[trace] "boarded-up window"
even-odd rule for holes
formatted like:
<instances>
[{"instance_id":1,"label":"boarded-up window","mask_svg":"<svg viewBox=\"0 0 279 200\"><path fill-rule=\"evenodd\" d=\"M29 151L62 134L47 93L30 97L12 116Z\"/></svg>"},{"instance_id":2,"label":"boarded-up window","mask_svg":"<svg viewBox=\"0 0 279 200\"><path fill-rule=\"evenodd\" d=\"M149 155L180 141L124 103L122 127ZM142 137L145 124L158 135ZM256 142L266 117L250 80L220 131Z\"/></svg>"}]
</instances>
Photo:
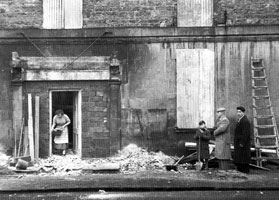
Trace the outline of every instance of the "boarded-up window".
<instances>
[{"instance_id":1,"label":"boarded-up window","mask_svg":"<svg viewBox=\"0 0 279 200\"><path fill-rule=\"evenodd\" d=\"M69 29L73 29L82 28L82 0L43 0L43 28L50 29L63 29L61 28Z\"/></svg>"},{"instance_id":2,"label":"boarded-up window","mask_svg":"<svg viewBox=\"0 0 279 200\"><path fill-rule=\"evenodd\" d=\"M193 27L208 26L212 26L213 24L213 0L178 0L177 9L178 27Z\"/></svg>"},{"instance_id":3,"label":"boarded-up window","mask_svg":"<svg viewBox=\"0 0 279 200\"><path fill-rule=\"evenodd\" d=\"M197 128L199 120L205 120L208 127L214 127L214 53L212 50L204 49L176 49L177 61L177 124L178 128Z\"/></svg>"}]
</instances>

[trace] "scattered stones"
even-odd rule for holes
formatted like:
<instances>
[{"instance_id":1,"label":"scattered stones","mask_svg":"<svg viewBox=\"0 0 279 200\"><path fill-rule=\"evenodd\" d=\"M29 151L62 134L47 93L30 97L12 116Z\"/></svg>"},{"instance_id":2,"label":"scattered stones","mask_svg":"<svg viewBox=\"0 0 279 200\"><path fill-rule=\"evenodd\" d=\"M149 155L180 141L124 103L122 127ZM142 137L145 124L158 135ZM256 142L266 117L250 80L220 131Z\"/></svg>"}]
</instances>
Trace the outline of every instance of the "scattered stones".
<instances>
[{"instance_id":1,"label":"scattered stones","mask_svg":"<svg viewBox=\"0 0 279 200\"><path fill-rule=\"evenodd\" d=\"M70 155L62 156L54 155L46 159L40 159L38 163L34 165L37 167L41 167L41 175L62 175L60 176L69 175L78 175L86 173L115 172L119 172L127 174L134 173L141 171L150 170L165 170L165 165L174 163L174 159L168 156L161 152L156 153L154 152L149 152L146 150L141 148L134 144L130 144L120 151L115 156L106 158L95 158L81 159L79 156L71 154Z\"/></svg>"}]
</instances>

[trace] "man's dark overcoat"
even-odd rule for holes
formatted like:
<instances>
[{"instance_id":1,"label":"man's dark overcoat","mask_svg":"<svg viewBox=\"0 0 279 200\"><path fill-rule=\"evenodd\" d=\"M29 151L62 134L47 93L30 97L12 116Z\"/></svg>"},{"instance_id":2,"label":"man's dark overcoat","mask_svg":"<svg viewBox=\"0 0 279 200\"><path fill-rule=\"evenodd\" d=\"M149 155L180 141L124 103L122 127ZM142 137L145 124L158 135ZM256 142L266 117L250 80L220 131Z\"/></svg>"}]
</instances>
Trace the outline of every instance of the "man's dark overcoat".
<instances>
[{"instance_id":1,"label":"man's dark overcoat","mask_svg":"<svg viewBox=\"0 0 279 200\"><path fill-rule=\"evenodd\" d=\"M237 123L236 125L234 139L234 163L241 164L249 164L250 162L251 157L250 146L250 123L247 117L245 116L243 116Z\"/></svg>"}]
</instances>

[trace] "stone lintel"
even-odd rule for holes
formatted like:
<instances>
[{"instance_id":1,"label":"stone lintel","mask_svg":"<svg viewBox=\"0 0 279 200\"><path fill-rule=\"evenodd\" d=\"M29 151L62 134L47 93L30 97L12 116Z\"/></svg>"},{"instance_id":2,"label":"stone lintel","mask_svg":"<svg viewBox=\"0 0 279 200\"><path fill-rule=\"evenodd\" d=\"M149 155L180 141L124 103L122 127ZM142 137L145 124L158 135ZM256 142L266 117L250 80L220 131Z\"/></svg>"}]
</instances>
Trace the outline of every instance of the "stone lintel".
<instances>
[{"instance_id":1,"label":"stone lintel","mask_svg":"<svg viewBox=\"0 0 279 200\"><path fill-rule=\"evenodd\" d=\"M24 77L24 81L57 81L86 80L109 80L110 78L109 70L26 70L25 73Z\"/></svg>"}]
</instances>

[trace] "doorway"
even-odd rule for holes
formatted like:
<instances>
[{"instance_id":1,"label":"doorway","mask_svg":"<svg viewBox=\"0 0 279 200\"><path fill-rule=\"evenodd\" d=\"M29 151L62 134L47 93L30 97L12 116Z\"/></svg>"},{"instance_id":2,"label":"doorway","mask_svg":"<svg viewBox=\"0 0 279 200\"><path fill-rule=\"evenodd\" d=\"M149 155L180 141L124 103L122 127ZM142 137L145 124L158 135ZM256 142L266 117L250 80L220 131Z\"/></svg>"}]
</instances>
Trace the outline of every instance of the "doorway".
<instances>
[{"instance_id":1,"label":"doorway","mask_svg":"<svg viewBox=\"0 0 279 200\"><path fill-rule=\"evenodd\" d=\"M69 142L68 145L68 149L72 151L73 153L78 154L81 156L81 91L74 91L68 90L64 91L52 90L54 91L50 91L50 107L49 105L50 111L50 126L51 128L53 118L55 114L55 110L62 109L66 115L70 118L71 122L68 126L68 138ZM51 134L50 135L50 145L49 149L50 155L54 153L53 144L53 138Z\"/></svg>"}]
</instances>

